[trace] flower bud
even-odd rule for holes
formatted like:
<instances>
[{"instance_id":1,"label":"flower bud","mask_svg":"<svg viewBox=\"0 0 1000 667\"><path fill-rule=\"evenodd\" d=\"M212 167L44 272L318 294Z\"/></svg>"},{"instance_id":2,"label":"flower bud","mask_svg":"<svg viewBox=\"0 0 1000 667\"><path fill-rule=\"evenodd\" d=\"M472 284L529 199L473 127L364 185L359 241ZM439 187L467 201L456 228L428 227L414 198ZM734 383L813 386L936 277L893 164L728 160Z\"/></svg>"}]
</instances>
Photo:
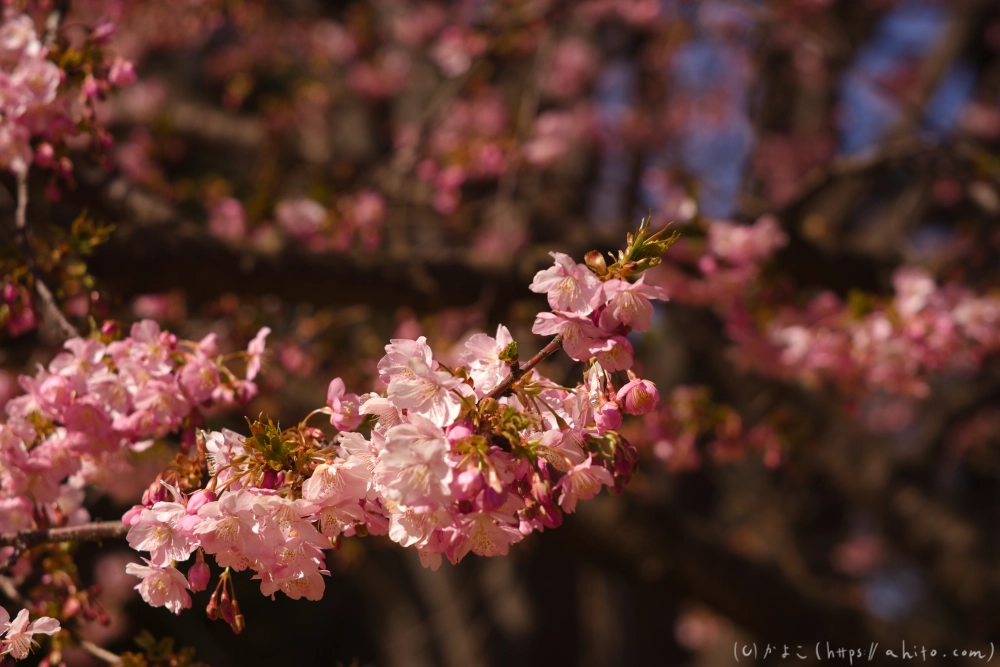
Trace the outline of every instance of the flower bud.
<instances>
[{"instance_id":1,"label":"flower bud","mask_svg":"<svg viewBox=\"0 0 1000 667\"><path fill-rule=\"evenodd\" d=\"M453 495L459 500L467 500L477 495L484 485L483 475L474 467L470 466L455 477L452 486Z\"/></svg>"},{"instance_id":2,"label":"flower bud","mask_svg":"<svg viewBox=\"0 0 1000 667\"><path fill-rule=\"evenodd\" d=\"M507 500L508 493L506 489L499 480L493 475L491 475L491 482L483 489L482 496L482 507L484 512L493 512L499 509Z\"/></svg>"},{"instance_id":3,"label":"flower bud","mask_svg":"<svg viewBox=\"0 0 1000 667\"><path fill-rule=\"evenodd\" d=\"M203 552L199 549L196 556L196 561L189 570L187 577L191 592L198 592L206 590L211 576L210 569L204 559Z\"/></svg>"},{"instance_id":4,"label":"flower bud","mask_svg":"<svg viewBox=\"0 0 1000 667\"><path fill-rule=\"evenodd\" d=\"M637 415L645 414L655 409L659 401L659 393L654 384L647 380L633 380L622 387L617 394L617 401L628 414Z\"/></svg>"},{"instance_id":5,"label":"flower bud","mask_svg":"<svg viewBox=\"0 0 1000 667\"><path fill-rule=\"evenodd\" d=\"M605 431L617 429L622 423L622 417L616 405L610 402L603 405L595 412L595 421L599 431L602 435Z\"/></svg>"},{"instance_id":6,"label":"flower bud","mask_svg":"<svg viewBox=\"0 0 1000 667\"><path fill-rule=\"evenodd\" d=\"M136 524L139 520L141 513L145 508L143 505L136 505L126 512L121 519L123 524L130 527Z\"/></svg>"},{"instance_id":7,"label":"flower bud","mask_svg":"<svg viewBox=\"0 0 1000 667\"><path fill-rule=\"evenodd\" d=\"M447 428L446 433L449 443L453 444L475 433L474 429L471 423L463 421L452 424Z\"/></svg>"},{"instance_id":8,"label":"flower bud","mask_svg":"<svg viewBox=\"0 0 1000 667\"><path fill-rule=\"evenodd\" d=\"M158 502L164 501L167 497L167 490L161 483L161 481L158 477L149 487L143 497L143 503L150 507Z\"/></svg>"},{"instance_id":9,"label":"flower bud","mask_svg":"<svg viewBox=\"0 0 1000 667\"><path fill-rule=\"evenodd\" d=\"M258 488L265 489L273 489L277 480L277 473L269 468L263 475Z\"/></svg>"},{"instance_id":10,"label":"flower bud","mask_svg":"<svg viewBox=\"0 0 1000 667\"><path fill-rule=\"evenodd\" d=\"M608 272L606 262L603 256L600 252L595 250L587 253L585 256L585 264L598 275L601 276Z\"/></svg>"},{"instance_id":11,"label":"flower bud","mask_svg":"<svg viewBox=\"0 0 1000 667\"><path fill-rule=\"evenodd\" d=\"M235 615L234 620L231 624L231 627L236 634L240 634L245 627L245 617L240 613Z\"/></svg>"},{"instance_id":12,"label":"flower bud","mask_svg":"<svg viewBox=\"0 0 1000 667\"><path fill-rule=\"evenodd\" d=\"M216 500L216 496L214 492L202 489L194 493L188 500L186 508L188 514L191 515L196 514L200 507L208 503Z\"/></svg>"}]
</instances>

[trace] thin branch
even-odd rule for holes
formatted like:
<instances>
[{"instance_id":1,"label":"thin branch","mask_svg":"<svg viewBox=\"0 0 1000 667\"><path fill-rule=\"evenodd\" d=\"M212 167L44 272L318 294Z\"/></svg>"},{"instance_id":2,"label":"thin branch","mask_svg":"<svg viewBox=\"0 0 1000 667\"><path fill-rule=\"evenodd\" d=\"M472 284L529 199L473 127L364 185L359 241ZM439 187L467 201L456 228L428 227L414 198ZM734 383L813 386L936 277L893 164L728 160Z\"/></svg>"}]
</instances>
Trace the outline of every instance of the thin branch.
<instances>
[{"instance_id":1,"label":"thin branch","mask_svg":"<svg viewBox=\"0 0 1000 667\"><path fill-rule=\"evenodd\" d=\"M120 664L122 660L120 656L99 646L88 640L83 639L79 639L79 646L85 651L91 655L109 664L115 665Z\"/></svg>"},{"instance_id":2,"label":"thin branch","mask_svg":"<svg viewBox=\"0 0 1000 667\"><path fill-rule=\"evenodd\" d=\"M32 275L36 292L41 302L47 319L55 324L65 338L80 337L79 331L66 319L58 305L51 291L45 283L38 268L33 249L28 237L27 218L28 190L28 171L17 174L17 203L15 215L15 234L24 261Z\"/></svg>"},{"instance_id":3,"label":"thin branch","mask_svg":"<svg viewBox=\"0 0 1000 667\"><path fill-rule=\"evenodd\" d=\"M17 174L17 203L15 217L15 225L18 230L26 230L26 213L28 197L27 178L28 177L27 170L22 173Z\"/></svg>"},{"instance_id":4,"label":"thin branch","mask_svg":"<svg viewBox=\"0 0 1000 667\"><path fill-rule=\"evenodd\" d=\"M124 537L128 531L128 527L117 521L107 521L79 525L38 530L34 530L0 533L0 546L15 546L22 543L27 549L41 544L75 541L97 541L105 539Z\"/></svg>"},{"instance_id":5,"label":"thin branch","mask_svg":"<svg viewBox=\"0 0 1000 667\"><path fill-rule=\"evenodd\" d=\"M519 366L516 362L511 365L511 373L504 381L493 390L487 394L484 398L488 398L497 399L510 392L514 384L531 371L537 364L546 359L557 351L562 348L562 336L560 333L540 351L534 356L523 366Z\"/></svg>"}]
</instances>

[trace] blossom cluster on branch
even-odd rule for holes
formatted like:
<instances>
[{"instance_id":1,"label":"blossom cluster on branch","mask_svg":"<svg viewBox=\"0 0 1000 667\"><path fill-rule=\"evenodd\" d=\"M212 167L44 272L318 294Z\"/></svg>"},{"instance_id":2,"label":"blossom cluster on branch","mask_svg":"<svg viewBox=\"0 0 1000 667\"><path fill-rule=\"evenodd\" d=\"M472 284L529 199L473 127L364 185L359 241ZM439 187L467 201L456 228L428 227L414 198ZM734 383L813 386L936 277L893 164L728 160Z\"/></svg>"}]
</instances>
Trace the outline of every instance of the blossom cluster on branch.
<instances>
[{"instance_id":1,"label":"blossom cluster on branch","mask_svg":"<svg viewBox=\"0 0 1000 667\"><path fill-rule=\"evenodd\" d=\"M201 410L248 400L258 391L254 382L269 329L263 329L248 347L246 377L239 378L223 364L213 333L198 342L179 340L149 319L132 325L131 335L116 341L117 326L109 322L89 339L75 338L65 341L65 350L34 375L18 378L25 394L6 403L7 422L0 423L0 533L85 522L88 514L81 506L85 485L109 481L127 465L126 453L146 449L157 439L183 428L188 432L202 421ZM3 547L0 556L7 557L14 547ZM154 497L162 487L154 485Z\"/></svg>"},{"instance_id":2,"label":"blossom cluster on branch","mask_svg":"<svg viewBox=\"0 0 1000 667\"><path fill-rule=\"evenodd\" d=\"M962 285L938 285L930 271L920 267L903 265L892 273L893 296L883 297L856 292L846 301L829 291L818 293L802 305L788 298L789 290L762 273L762 267L787 240L774 218L766 215L750 226L720 221L709 222L702 250L694 242L679 244L674 263L661 265L656 281L667 288L676 302L712 307L724 322L729 337L736 343L735 354L746 367L761 373L815 387L832 386L847 396L862 396L878 392L904 397L923 398L929 394L929 382L935 373L969 371L980 367L986 357L1000 349L1000 299L994 294L978 295Z\"/></svg>"},{"instance_id":3,"label":"blossom cluster on branch","mask_svg":"<svg viewBox=\"0 0 1000 667\"><path fill-rule=\"evenodd\" d=\"M631 374L632 348L626 335L650 327L653 299L666 299L664 290L628 279L655 264L675 237L664 238L642 226L611 266L596 252L582 265L557 252L554 267L538 272L531 288L546 295L553 311L538 313L533 332L557 337L522 367L507 328L499 326L495 337L478 333L467 342L458 366L449 367L436 360L425 339L391 341L378 367L386 394L351 395L338 377L330 383L326 406L316 410L294 428L282 429L269 420L251 423L249 437L228 430L200 433L189 475L175 468L161 478L164 499L150 495L123 517L131 547L149 554L146 565L131 564L128 571L142 579L137 588L148 603L178 612L192 604L189 592L206 589L211 575L202 553L211 554L224 570L208 606L210 616L224 618L238 632L245 623L231 588L231 571L253 570L265 596L280 591L293 598L319 599L324 593L325 550L337 549L345 536L376 534L417 550L424 565L436 569L445 557L454 564L470 552L483 556L501 555L532 532L560 526L563 515L607 486L617 493L629 481L637 458L635 449L614 430L622 424L622 413L643 414L655 409L659 398L654 385ZM587 362L584 376L574 388L562 386L540 374L534 365L561 348L574 360ZM315 414L326 414L339 433L333 440L306 421ZM208 469L204 485L191 485L200 465ZM185 577L175 566L197 554Z\"/></svg>"},{"instance_id":4,"label":"blossom cluster on branch","mask_svg":"<svg viewBox=\"0 0 1000 667\"><path fill-rule=\"evenodd\" d=\"M110 145L111 137L96 123L94 103L113 88L129 85L135 80L134 68L130 62L119 57L109 62L105 47L113 32L113 26L106 22L87 29L83 42L74 47L64 35L54 33L44 43L36 28L35 18L12 7L6 7L0 27L0 87L4 91L0 101L0 167L23 176L31 164L50 170L69 186L73 183L73 166L68 156L67 139L94 137L93 147L102 150Z\"/></svg>"}]
</instances>

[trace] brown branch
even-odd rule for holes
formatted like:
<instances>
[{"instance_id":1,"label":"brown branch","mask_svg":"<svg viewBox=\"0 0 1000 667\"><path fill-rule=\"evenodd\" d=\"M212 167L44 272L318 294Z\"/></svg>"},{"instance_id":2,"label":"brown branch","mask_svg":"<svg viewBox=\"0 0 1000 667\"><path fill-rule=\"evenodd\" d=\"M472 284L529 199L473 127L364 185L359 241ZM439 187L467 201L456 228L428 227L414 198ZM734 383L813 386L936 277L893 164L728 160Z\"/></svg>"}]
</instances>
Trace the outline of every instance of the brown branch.
<instances>
[{"instance_id":1,"label":"brown branch","mask_svg":"<svg viewBox=\"0 0 1000 667\"><path fill-rule=\"evenodd\" d=\"M117 521L105 521L79 525L37 530L30 530L0 533L0 546L14 546L21 545L25 548L30 548L42 544L75 541L97 541L105 539L124 537L128 531L128 527Z\"/></svg>"},{"instance_id":2,"label":"brown branch","mask_svg":"<svg viewBox=\"0 0 1000 667\"><path fill-rule=\"evenodd\" d=\"M514 384L531 371L536 365L550 356L562 348L562 336L560 333L540 351L527 362L524 366L520 366L515 362L510 366L511 372L509 376L499 385L493 390L487 394L484 398L488 398L497 399L510 392Z\"/></svg>"},{"instance_id":3,"label":"brown branch","mask_svg":"<svg viewBox=\"0 0 1000 667\"><path fill-rule=\"evenodd\" d=\"M15 216L15 237L23 260L32 276L36 293L38 294L48 321L54 323L64 337L68 338L80 336L79 332L65 317L56 302L53 294L44 281L39 270L32 246L28 236L29 232L27 224L28 184L28 176L27 172L17 175L17 198Z\"/></svg>"},{"instance_id":4,"label":"brown branch","mask_svg":"<svg viewBox=\"0 0 1000 667\"><path fill-rule=\"evenodd\" d=\"M0 574L7 572L28 549L41 544L76 541L96 541L109 538L123 538L129 529L118 521L107 521L71 526L38 530L30 530L0 533L0 547L13 546L14 550L10 556L0 563Z\"/></svg>"}]
</instances>

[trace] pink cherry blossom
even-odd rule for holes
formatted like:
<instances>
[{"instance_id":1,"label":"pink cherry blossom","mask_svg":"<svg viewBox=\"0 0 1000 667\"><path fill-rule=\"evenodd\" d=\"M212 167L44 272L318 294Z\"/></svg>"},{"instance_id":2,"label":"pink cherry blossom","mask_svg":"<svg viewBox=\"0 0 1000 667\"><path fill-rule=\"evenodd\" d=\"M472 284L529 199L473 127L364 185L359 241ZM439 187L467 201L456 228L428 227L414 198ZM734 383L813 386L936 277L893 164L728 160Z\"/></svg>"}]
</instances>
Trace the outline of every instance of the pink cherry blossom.
<instances>
[{"instance_id":1,"label":"pink cherry blossom","mask_svg":"<svg viewBox=\"0 0 1000 667\"><path fill-rule=\"evenodd\" d=\"M343 380L338 377L331 381L327 394L327 405L331 411L331 424L339 430L350 431L358 427L364 419L364 415L361 411L360 398L355 394L345 394L346 389Z\"/></svg>"},{"instance_id":2,"label":"pink cherry blossom","mask_svg":"<svg viewBox=\"0 0 1000 667\"><path fill-rule=\"evenodd\" d=\"M532 328L532 333L543 335L562 335L562 348L572 358L578 361L586 361L590 359L599 351L608 351L607 334L593 324L589 318L558 311L554 312L542 312L537 315Z\"/></svg>"},{"instance_id":3,"label":"pink cherry blossom","mask_svg":"<svg viewBox=\"0 0 1000 667\"><path fill-rule=\"evenodd\" d=\"M450 494L450 485L453 473L446 458L449 447L443 430L435 423L418 415L412 415L409 423L394 427L386 432L386 448L379 456L374 472L376 478L386 489L386 497L409 506L418 506L430 503L446 503Z\"/></svg>"},{"instance_id":4,"label":"pink cherry blossom","mask_svg":"<svg viewBox=\"0 0 1000 667\"><path fill-rule=\"evenodd\" d=\"M409 365L409 374L401 374L391 381L388 388L388 397L397 407L407 409L413 415L421 415L440 426L446 425L455 419L461 410L463 396L474 395L473 389L459 379L444 371L434 371L419 359L413 358Z\"/></svg>"},{"instance_id":5,"label":"pink cherry blossom","mask_svg":"<svg viewBox=\"0 0 1000 667\"><path fill-rule=\"evenodd\" d=\"M593 465L592 457L588 457L586 461L573 467L556 485L555 489L560 491L559 504L564 511L571 513L575 511L578 500L586 500L594 497L601 489L602 485L612 486L614 481L611 475L605 468Z\"/></svg>"},{"instance_id":6,"label":"pink cherry blossom","mask_svg":"<svg viewBox=\"0 0 1000 667\"><path fill-rule=\"evenodd\" d=\"M538 272L529 288L535 293L546 293L550 307L556 311L564 311L569 314L582 315L591 312L591 303L601 286L601 282L586 265L576 263L565 253L553 252L549 254L555 259L555 266Z\"/></svg>"},{"instance_id":7,"label":"pink cherry blossom","mask_svg":"<svg viewBox=\"0 0 1000 667\"><path fill-rule=\"evenodd\" d=\"M23 660L30 654L32 647L38 645L32 636L36 634L43 634L52 635L60 630L60 624L56 619L49 617L41 617L29 623L29 613L27 609L22 609L15 618L13 622L9 622L9 613L0 606L0 624L5 627L4 633L0 634L3 638L0 642L0 656L9 654L16 660Z\"/></svg>"},{"instance_id":8,"label":"pink cherry blossom","mask_svg":"<svg viewBox=\"0 0 1000 667\"><path fill-rule=\"evenodd\" d=\"M498 325L496 339L485 334L474 334L465 344L465 349L460 356L461 361L469 368L469 372L474 382L477 396L482 397L498 386L510 373L509 363L500 360L499 355L513 340L505 325Z\"/></svg>"},{"instance_id":9,"label":"pink cherry blossom","mask_svg":"<svg viewBox=\"0 0 1000 667\"><path fill-rule=\"evenodd\" d=\"M249 381L255 379L260 370L261 364L261 358L264 352L265 346L265 339L271 332L270 327L262 327L248 345L247 352L247 362L246 379Z\"/></svg>"},{"instance_id":10,"label":"pink cherry blossom","mask_svg":"<svg viewBox=\"0 0 1000 667\"><path fill-rule=\"evenodd\" d=\"M126 573L139 577L142 581L135 588L139 591L144 601L155 607L164 606L175 614L179 614L182 609L190 608L192 601L188 593L189 585L183 574L173 567L168 566L164 567L154 565L147 560L145 566L135 563L129 563L126 567Z\"/></svg>"},{"instance_id":11,"label":"pink cherry blossom","mask_svg":"<svg viewBox=\"0 0 1000 667\"><path fill-rule=\"evenodd\" d=\"M600 318L600 327L607 331L613 331L622 324L638 332L649 330L653 309L650 299L667 300L667 292L661 287L645 284L645 275L641 275L638 281L632 283L616 279L602 283L607 304Z\"/></svg>"}]
</instances>

